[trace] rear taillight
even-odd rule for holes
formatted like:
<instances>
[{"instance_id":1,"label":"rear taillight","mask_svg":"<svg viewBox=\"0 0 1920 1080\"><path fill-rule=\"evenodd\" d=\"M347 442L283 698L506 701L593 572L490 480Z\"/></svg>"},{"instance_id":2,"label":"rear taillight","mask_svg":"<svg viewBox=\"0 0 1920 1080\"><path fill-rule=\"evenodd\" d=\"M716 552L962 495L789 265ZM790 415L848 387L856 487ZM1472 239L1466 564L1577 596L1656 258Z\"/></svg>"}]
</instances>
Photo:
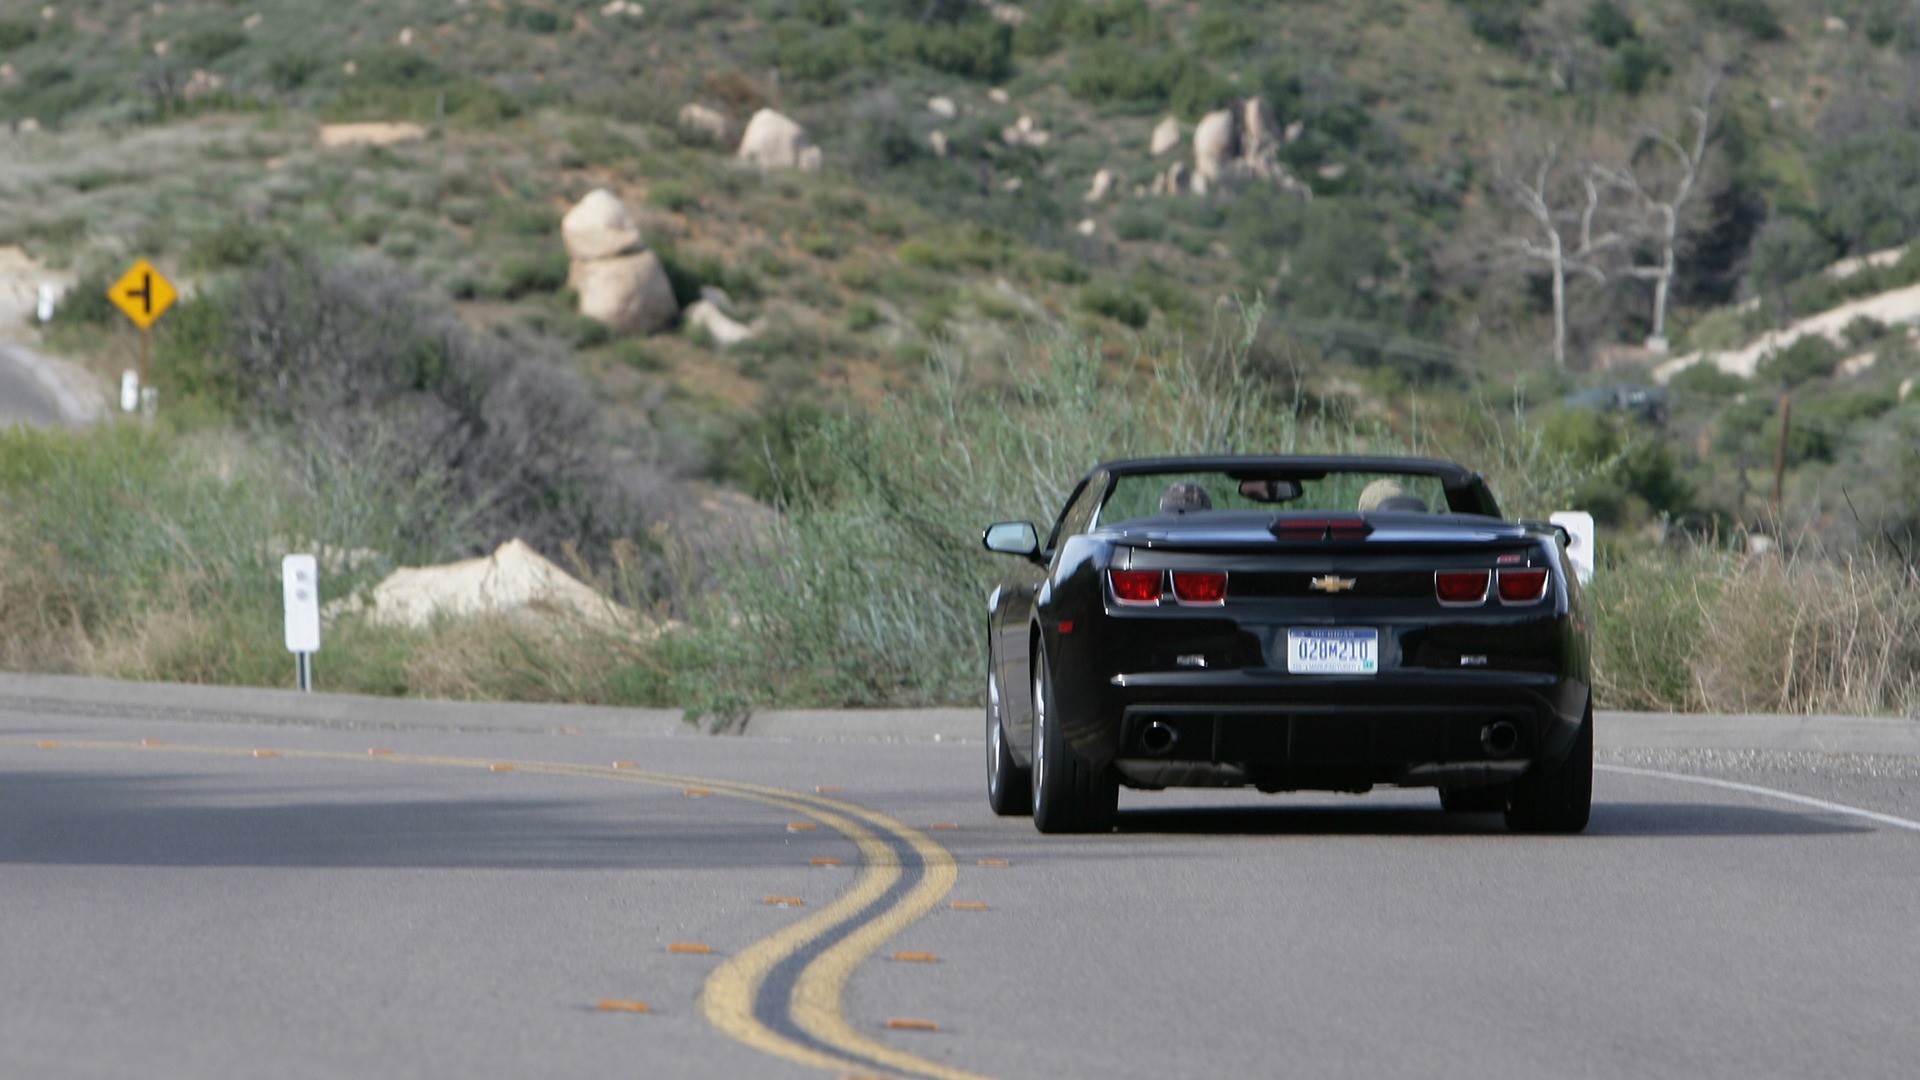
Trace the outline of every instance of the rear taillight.
<instances>
[{"instance_id":1,"label":"rear taillight","mask_svg":"<svg viewBox=\"0 0 1920 1080\"><path fill-rule=\"evenodd\" d=\"M1534 603L1545 597L1548 580L1548 570L1541 568L1525 568L1521 569L1501 569L1497 575L1498 581L1497 590L1502 603L1512 605Z\"/></svg>"},{"instance_id":2,"label":"rear taillight","mask_svg":"<svg viewBox=\"0 0 1920 1080\"><path fill-rule=\"evenodd\" d=\"M1108 570L1109 581L1116 600L1123 604L1146 605L1157 604L1164 590L1164 575L1162 571L1119 570Z\"/></svg>"},{"instance_id":3,"label":"rear taillight","mask_svg":"<svg viewBox=\"0 0 1920 1080\"><path fill-rule=\"evenodd\" d=\"M1224 604L1227 584L1227 573L1219 572L1174 571L1171 576L1175 598L1182 604L1215 605Z\"/></svg>"},{"instance_id":4,"label":"rear taillight","mask_svg":"<svg viewBox=\"0 0 1920 1080\"><path fill-rule=\"evenodd\" d=\"M1435 587L1437 599L1444 605L1455 606L1469 606L1484 603L1488 595L1491 572L1487 570L1441 571L1435 573Z\"/></svg>"}]
</instances>

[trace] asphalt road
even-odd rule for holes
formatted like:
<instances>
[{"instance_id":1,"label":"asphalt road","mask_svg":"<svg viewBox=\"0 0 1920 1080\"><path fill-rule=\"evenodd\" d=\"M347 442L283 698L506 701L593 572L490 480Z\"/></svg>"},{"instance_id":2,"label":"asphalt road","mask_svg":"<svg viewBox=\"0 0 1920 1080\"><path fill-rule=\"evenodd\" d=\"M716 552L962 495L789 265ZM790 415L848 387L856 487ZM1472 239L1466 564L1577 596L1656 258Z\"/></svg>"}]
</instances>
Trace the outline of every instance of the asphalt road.
<instances>
[{"instance_id":1,"label":"asphalt road","mask_svg":"<svg viewBox=\"0 0 1920 1080\"><path fill-rule=\"evenodd\" d=\"M1920 1055L1920 757L1615 746L1604 754L1591 830L1575 838L1509 837L1492 817L1446 817L1430 792L1268 797L1247 793L1127 794L1113 835L1050 838L985 810L980 744L948 738L832 741L596 730L592 721L519 732L455 707L421 708L418 727L369 716L321 725L253 722L232 700L195 721L176 687L101 705L12 693L0 686L0 1074L39 1077L997 1076L1002 1077L1908 1077Z\"/></svg>"},{"instance_id":2,"label":"asphalt road","mask_svg":"<svg viewBox=\"0 0 1920 1080\"><path fill-rule=\"evenodd\" d=\"M40 427L84 423L91 420L96 412L66 383L47 360L25 346L0 340L0 428L18 424Z\"/></svg>"}]
</instances>

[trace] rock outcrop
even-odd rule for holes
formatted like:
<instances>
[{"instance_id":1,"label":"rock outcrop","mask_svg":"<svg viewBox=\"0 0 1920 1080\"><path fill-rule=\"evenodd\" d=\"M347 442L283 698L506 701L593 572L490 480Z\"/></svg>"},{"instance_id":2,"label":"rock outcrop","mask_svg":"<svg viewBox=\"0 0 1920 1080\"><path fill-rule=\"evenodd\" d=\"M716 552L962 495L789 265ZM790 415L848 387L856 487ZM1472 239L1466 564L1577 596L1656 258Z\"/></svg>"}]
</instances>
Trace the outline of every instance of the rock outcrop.
<instances>
[{"instance_id":1,"label":"rock outcrop","mask_svg":"<svg viewBox=\"0 0 1920 1080\"><path fill-rule=\"evenodd\" d=\"M787 116L769 108L761 108L751 119L742 137L737 156L740 161L764 170L769 169L789 168L807 172L819 171L824 160L820 149L811 142L802 126Z\"/></svg>"},{"instance_id":2,"label":"rock outcrop","mask_svg":"<svg viewBox=\"0 0 1920 1080\"><path fill-rule=\"evenodd\" d=\"M620 332L652 334L671 328L679 316L679 307L670 281L658 257L650 251L605 258L573 261L568 282L578 292L580 313Z\"/></svg>"},{"instance_id":3,"label":"rock outcrop","mask_svg":"<svg viewBox=\"0 0 1920 1080\"><path fill-rule=\"evenodd\" d=\"M1051 140L1051 133L1040 128L1034 118L1029 114L1022 114L1015 123L1003 129L1001 133L1002 142L1009 146L1028 146L1039 148L1048 145Z\"/></svg>"},{"instance_id":4,"label":"rock outcrop","mask_svg":"<svg viewBox=\"0 0 1920 1080\"><path fill-rule=\"evenodd\" d=\"M1103 168L1097 172L1092 179L1089 190L1084 197L1084 201L1091 203L1097 203L1102 201L1110 194L1119 177L1110 169Z\"/></svg>"},{"instance_id":5,"label":"rock outcrop","mask_svg":"<svg viewBox=\"0 0 1920 1080\"><path fill-rule=\"evenodd\" d=\"M1177 148L1182 137L1181 125L1175 117L1167 116L1153 130L1150 143L1150 156L1158 157Z\"/></svg>"},{"instance_id":6,"label":"rock outcrop","mask_svg":"<svg viewBox=\"0 0 1920 1080\"><path fill-rule=\"evenodd\" d=\"M688 103L682 107L677 116L677 126L682 133L706 139L716 144L728 143L731 132L731 125L726 115L714 108L696 103Z\"/></svg>"},{"instance_id":7,"label":"rock outcrop","mask_svg":"<svg viewBox=\"0 0 1920 1080\"><path fill-rule=\"evenodd\" d=\"M561 624L582 622L608 630L639 626L633 616L517 539L506 542L490 555L449 564L396 570L376 586L364 611L368 621L383 625L424 627L437 618L458 618L514 616Z\"/></svg>"},{"instance_id":8,"label":"rock outcrop","mask_svg":"<svg viewBox=\"0 0 1920 1080\"><path fill-rule=\"evenodd\" d=\"M639 252L645 248L642 233L621 201L604 187L588 192L564 217L562 223L562 239L569 257L575 260L592 260Z\"/></svg>"},{"instance_id":9,"label":"rock outcrop","mask_svg":"<svg viewBox=\"0 0 1920 1080\"><path fill-rule=\"evenodd\" d=\"M697 328L706 333L715 345L724 348L752 338L755 334L752 329L728 316L719 305L703 298L690 305L684 312L683 319L686 325Z\"/></svg>"},{"instance_id":10,"label":"rock outcrop","mask_svg":"<svg viewBox=\"0 0 1920 1080\"><path fill-rule=\"evenodd\" d=\"M1192 190L1200 194L1223 184L1267 183L1305 198L1311 198L1311 189L1294 177L1278 159L1278 150L1292 129L1283 132L1264 99L1250 98L1233 103L1230 107L1207 114L1196 128L1193 141L1194 155Z\"/></svg>"}]
</instances>

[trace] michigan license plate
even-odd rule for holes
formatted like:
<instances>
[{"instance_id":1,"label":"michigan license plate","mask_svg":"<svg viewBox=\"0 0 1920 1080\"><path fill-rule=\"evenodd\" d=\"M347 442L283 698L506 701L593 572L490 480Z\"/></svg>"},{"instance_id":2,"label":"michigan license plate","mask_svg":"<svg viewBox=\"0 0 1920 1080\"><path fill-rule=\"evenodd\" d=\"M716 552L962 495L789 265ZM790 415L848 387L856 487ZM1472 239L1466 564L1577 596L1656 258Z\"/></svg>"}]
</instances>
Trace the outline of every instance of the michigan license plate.
<instances>
[{"instance_id":1,"label":"michigan license plate","mask_svg":"<svg viewBox=\"0 0 1920 1080\"><path fill-rule=\"evenodd\" d=\"M1378 669L1378 631L1369 629L1289 629L1287 633L1287 671L1292 674L1376 674Z\"/></svg>"}]
</instances>

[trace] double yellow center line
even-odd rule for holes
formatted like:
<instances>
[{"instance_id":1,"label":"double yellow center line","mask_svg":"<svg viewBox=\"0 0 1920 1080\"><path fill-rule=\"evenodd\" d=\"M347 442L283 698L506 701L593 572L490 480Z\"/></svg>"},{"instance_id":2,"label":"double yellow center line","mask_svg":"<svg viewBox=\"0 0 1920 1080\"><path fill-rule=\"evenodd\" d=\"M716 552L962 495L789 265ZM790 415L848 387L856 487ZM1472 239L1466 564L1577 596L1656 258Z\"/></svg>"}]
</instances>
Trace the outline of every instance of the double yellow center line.
<instances>
[{"instance_id":1,"label":"double yellow center line","mask_svg":"<svg viewBox=\"0 0 1920 1080\"><path fill-rule=\"evenodd\" d=\"M694 787L805 816L846 836L859 850L863 869L854 884L827 906L730 956L708 977L698 1001L703 1017L722 1033L750 1047L793 1062L838 1073L875 1071L925 1080L983 1080L987 1078L908 1053L863 1034L845 1016L842 999L853 972L895 934L932 911L958 880L952 854L918 830L889 816L846 801L753 784L631 769L546 762L520 762L393 753L369 755L327 751L279 750L277 758L430 766L533 773L635 783L685 790ZM240 757L264 756L254 749L144 742L80 741L55 743L0 737L0 746L178 753Z\"/></svg>"}]
</instances>

